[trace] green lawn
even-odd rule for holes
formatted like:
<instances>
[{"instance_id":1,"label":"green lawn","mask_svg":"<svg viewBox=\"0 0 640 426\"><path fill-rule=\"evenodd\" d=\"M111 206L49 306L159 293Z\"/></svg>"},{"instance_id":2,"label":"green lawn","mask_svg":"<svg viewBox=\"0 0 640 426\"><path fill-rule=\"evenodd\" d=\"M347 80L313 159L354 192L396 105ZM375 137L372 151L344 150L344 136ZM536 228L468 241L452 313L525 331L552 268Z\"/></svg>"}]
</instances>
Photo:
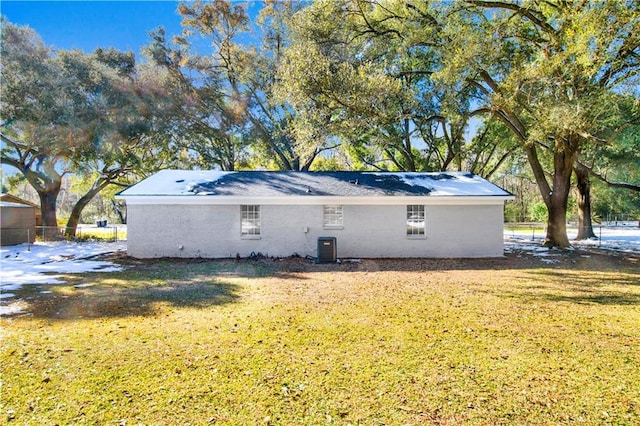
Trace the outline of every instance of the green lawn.
<instances>
[{"instance_id":1,"label":"green lawn","mask_svg":"<svg viewBox=\"0 0 640 426\"><path fill-rule=\"evenodd\" d=\"M0 365L2 422L39 425L68 424L358 424L371 425L440 424L640 424L640 259L574 254L563 263L546 266L538 260L510 255L507 259L464 261L364 261L360 264L312 265L302 260L133 262L125 272L71 276L69 285L26 287L18 293L28 303L30 314L2 320Z\"/></svg>"},{"instance_id":2,"label":"green lawn","mask_svg":"<svg viewBox=\"0 0 640 426\"><path fill-rule=\"evenodd\" d=\"M79 227L76 236L80 240L106 240L108 241L117 240L123 241L127 239L127 228L125 227L108 226L103 228L93 227Z\"/></svg>"}]
</instances>

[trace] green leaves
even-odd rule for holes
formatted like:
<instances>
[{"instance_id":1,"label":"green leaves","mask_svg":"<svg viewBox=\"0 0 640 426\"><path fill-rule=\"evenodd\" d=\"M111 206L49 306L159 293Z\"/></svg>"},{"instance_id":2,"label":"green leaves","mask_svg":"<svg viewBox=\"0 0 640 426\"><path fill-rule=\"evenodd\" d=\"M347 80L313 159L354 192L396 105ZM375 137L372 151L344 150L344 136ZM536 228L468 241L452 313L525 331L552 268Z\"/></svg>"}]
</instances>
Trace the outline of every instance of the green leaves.
<instances>
[{"instance_id":1,"label":"green leaves","mask_svg":"<svg viewBox=\"0 0 640 426\"><path fill-rule=\"evenodd\" d=\"M79 200L71 216L79 215L85 203L102 188L136 170L143 170L142 162L151 169L161 161L162 156L153 157L158 152L159 138L155 137L168 128L159 125L169 105L165 96L165 75L159 71L137 66L133 53L117 51L113 49L98 49L93 55L77 50L55 50L48 48L32 30L3 21L1 78L4 84L0 117L2 124L2 162L19 170L40 195L45 226L57 226L56 201L63 175L70 173L95 177L91 190Z\"/></svg>"},{"instance_id":2,"label":"green leaves","mask_svg":"<svg viewBox=\"0 0 640 426\"><path fill-rule=\"evenodd\" d=\"M558 188L568 186L572 160L589 160L592 173L611 176L620 163L635 171L637 163L624 161L616 147L629 127L637 126L640 73L640 14L636 1L564 2L463 0L455 2L375 0L266 1L253 23L245 3L216 0L181 3L177 11L183 16L183 32L170 43L161 27L152 34L153 42L145 51L150 63L136 64L132 53L99 48L92 56L76 51L52 51L33 31L3 23L2 68L3 87L2 110L3 131L13 138L16 147L33 149L32 165L43 165L45 157L87 170L100 161L134 164L148 172L159 164L224 169L265 167L292 170L332 167L391 170L426 170L469 169L491 177L514 152L527 157L543 198L550 202L549 194L568 194ZM485 120L482 136L470 141L467 129L477 127L476 120ZM152 146L153 155L138 154L142 147ZM159 163L145 164L151 157Z\"/></svg>"}]
</instances>

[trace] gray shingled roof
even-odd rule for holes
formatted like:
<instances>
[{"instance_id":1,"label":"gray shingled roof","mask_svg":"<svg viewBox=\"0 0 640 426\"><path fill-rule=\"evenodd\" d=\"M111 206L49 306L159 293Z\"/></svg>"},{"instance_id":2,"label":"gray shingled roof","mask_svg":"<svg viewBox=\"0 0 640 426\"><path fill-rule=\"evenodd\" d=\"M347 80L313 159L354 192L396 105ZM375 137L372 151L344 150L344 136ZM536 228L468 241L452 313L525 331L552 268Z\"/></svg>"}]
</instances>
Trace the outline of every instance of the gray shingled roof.
<instances>
[{"instance_id":1,"label":"gray shingled roof","mask_svg":"<svg viewBox=\"0 0 640 426\"><path fill-rule=\"evenodd\" d=\"M233 172L178 170L164 170L127 189L119 194L125 199L130 196L234 196L253 197L306 196L336 196L351 197L374 196L511 196L508 192L478 176L463 172L429 173L355 172L269 172L263 171Z\"/></svg>"}]
</instances>

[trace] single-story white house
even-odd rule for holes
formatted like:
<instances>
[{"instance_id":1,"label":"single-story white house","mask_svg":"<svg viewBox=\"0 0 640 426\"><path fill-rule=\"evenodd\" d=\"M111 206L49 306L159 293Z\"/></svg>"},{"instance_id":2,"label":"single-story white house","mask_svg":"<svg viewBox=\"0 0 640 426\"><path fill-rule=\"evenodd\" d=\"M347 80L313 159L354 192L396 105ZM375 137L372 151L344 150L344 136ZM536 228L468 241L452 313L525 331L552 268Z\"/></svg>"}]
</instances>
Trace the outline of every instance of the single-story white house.
<instances>
[{"instance_id":1,"label":"single-story white house","mask_svg":"<svg viewBox=\"0 0 640 426\"><path fill-rule=\"evenodd\" d=\"M503 203L514 198L510 193L478 176L463 172L422 173L360 172L240 172L164 170L121 192L118 196L126 201L128 212L128 254L137 258L183 257L227 258L261 253L266 256L284 257L294 255L311 256L330 261L331 257L346 258L494 257L503 256Z\"/></svg>"}]
</instances>

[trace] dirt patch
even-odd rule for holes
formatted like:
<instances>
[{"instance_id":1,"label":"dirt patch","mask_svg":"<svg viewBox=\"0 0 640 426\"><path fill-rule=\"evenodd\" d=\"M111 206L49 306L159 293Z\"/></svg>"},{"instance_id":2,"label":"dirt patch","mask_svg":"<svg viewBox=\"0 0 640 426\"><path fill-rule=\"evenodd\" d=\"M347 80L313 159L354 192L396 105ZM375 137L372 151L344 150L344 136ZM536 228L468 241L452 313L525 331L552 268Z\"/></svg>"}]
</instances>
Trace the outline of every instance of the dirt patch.
<instances>
[{"instance_id":1,"label":"dirt patch","mask_svg":"<svg viewBox=\"0 0 640 426\"><path fill-rule=\"evenodd\" d=\"M317 264L312 258L290 257L283 258L265 257L230 259L181 258L137 259L120 252L98 257L118 264L146 269L163 267L168 263L179 265L204 264L236 265L241 268L248 266L257 266L262 270L278 273L292 273L346 271L374 272L379 271L501 270L514 269L574 269L604 271L619 270L640 271L640 255L631 253L619 252L591 248L587 249L553 250L543 253L527 250L513 249L502 257L494 258L419 258L397 259L341 259L336 263Z\"/></svg>"}]
</instances>

